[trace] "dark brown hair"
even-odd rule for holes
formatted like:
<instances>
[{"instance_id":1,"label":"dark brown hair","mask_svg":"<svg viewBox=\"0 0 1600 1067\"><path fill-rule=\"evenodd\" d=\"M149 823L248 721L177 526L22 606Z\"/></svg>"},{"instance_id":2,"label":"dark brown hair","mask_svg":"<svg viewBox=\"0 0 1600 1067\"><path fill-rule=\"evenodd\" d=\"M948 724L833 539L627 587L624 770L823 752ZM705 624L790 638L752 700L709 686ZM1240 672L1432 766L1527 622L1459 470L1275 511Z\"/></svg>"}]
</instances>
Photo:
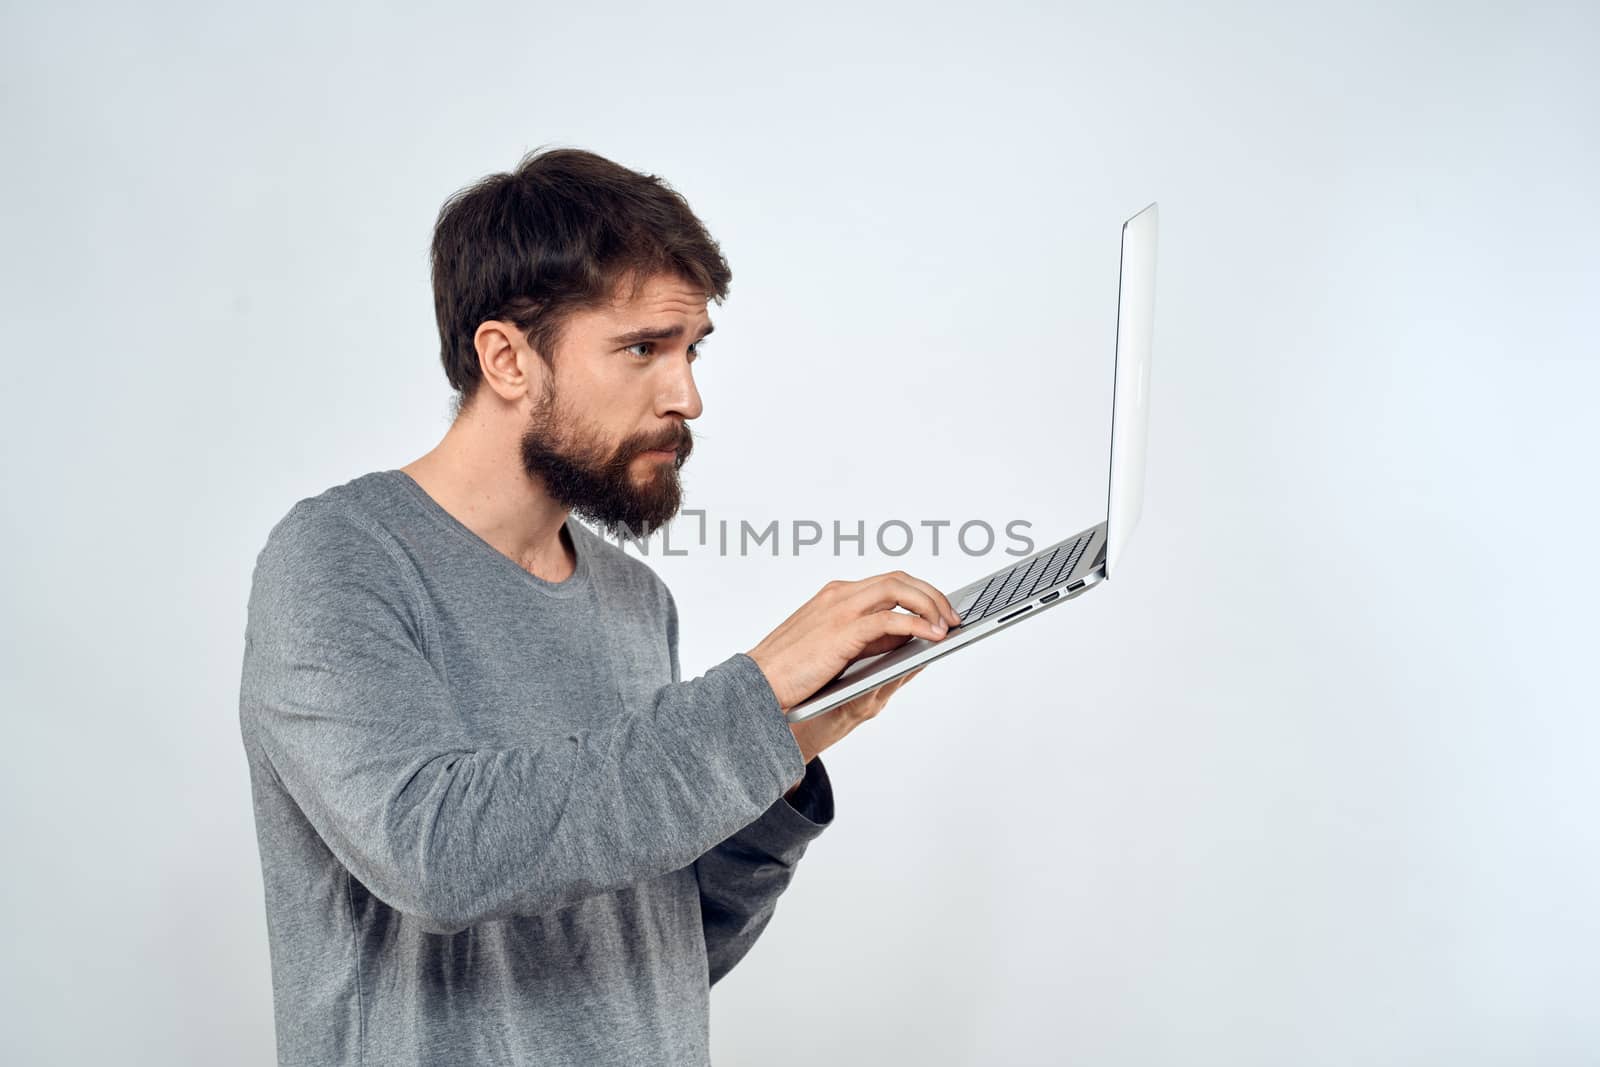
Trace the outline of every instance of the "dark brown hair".
<instances>
[{"instance_id":1,"label":"dark brown hair","mask_svg":"<svg viewBox=\"0 0 1600 1067\"><path fill-rule=\"evenodd\" d=\"M540 357L551 366L566 315L620 296L625 282L635 289L657 273L673 272L720 303L726 297L732 274L717 245L681 195L656 176L643 174L584 150L566 148L530 151L513 172L490 175L451 196L440 209L432 240L431 273L443 366L460 410L476 393L482 377L473 338L481 322L498 319L514 322Z\"/></svg>"}]
</instances>

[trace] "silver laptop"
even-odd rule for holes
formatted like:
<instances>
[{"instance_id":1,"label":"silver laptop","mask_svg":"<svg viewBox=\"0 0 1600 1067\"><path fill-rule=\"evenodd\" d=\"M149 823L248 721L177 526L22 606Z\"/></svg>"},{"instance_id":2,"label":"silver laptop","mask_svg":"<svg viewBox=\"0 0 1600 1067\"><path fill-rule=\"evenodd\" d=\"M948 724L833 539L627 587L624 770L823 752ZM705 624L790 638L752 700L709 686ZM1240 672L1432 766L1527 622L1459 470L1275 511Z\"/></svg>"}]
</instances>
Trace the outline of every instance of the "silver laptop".
<instances>
[{"instance_id":1,"label":"silver laptop","mask_svg":"<svg viewBox=\"0 0 1600 1067\"><path fill-rule=\"evenodd\" d=\"M1072 599L1112 576L1141 514L1143 493L1153 321L1158 210L1154 202L1123 223L1114 368L1107 520L946 594L962 622L937 643L916 637L889 652L855 661L819 691L787 713L787 721L798 722L819 715L927 663L1042 615L1048 609Z\"/></svg>"}]
</instances>

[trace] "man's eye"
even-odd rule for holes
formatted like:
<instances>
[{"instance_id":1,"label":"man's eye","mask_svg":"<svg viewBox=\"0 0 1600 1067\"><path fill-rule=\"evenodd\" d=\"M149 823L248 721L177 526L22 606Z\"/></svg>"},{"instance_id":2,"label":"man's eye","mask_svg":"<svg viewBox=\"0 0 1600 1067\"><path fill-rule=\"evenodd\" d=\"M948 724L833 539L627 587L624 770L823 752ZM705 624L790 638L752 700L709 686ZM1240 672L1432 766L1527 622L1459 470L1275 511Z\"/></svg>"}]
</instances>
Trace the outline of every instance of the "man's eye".
<instances>
[{"instance_id":1,"label":"man's eye","mask_svg":"<svg viewBox=\"0 0 1600 1067\"><path fill-rule=\"evenodd\" d=\"M640 358L648 359L654 346L653 342L640 342L623 349L633 354L637 349ZM709 342L703 340L690 344L689 349L692 359L697 358L701 353L701 349Z\"/></svg>"}]
</instances>

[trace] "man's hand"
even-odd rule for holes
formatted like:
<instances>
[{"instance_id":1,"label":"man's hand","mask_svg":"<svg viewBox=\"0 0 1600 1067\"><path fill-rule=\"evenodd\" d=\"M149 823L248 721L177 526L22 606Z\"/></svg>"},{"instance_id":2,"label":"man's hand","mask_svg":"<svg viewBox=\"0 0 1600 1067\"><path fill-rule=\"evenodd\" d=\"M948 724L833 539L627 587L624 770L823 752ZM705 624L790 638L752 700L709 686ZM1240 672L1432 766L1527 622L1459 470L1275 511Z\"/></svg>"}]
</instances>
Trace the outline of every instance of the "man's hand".
<instances>
[{"instance_id":1,"label":"man's hand","mask_svg":"<svg viewBox=\"0 0 1600 1067\"><path fill-rule=\"evenodd\" d=\"M789 726L801 750L804 762L809 763L812 758L838 741L862 723L876 716L884 707L892 695L924 669L919 666L906 674L822 714ZM800 783L796 782L786 796L792 795Z\"/></svg>"},{"instance_id":2,"label":"man's hand","mask_svg":"<svg viewBox=\"0 0 1600 1067\"><path fill-rule=\"evenodd\" d=\"M790 710L840 674L852 661L892 650L918 636L935 642L943 639L950 628L959 625L960 619L943 593L930 584L898 570L857 581L832 581L748 653L761 669L784 711Z\"/></svg>"}]
</instances>

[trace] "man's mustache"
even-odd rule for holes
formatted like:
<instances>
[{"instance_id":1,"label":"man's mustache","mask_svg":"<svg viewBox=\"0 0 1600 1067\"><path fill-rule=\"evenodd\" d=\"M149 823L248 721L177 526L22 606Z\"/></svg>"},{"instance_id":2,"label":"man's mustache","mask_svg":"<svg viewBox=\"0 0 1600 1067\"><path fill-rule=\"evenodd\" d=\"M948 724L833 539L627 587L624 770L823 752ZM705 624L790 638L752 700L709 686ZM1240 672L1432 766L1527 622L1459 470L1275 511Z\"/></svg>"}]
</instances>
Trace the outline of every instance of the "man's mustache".
<instances>
[{"instance_id":1,"label":"man's mustache","mask_svg":"<svg viewBox=\"0 0 1600 1067\"><path fill-rule=\"evenodd\" d=\"M648 444L639 448L638 453L655 450L670 450L678 452L680 456L688 454L693 448L692 434L686 426L681 432L665 440Z\"/></svg>"}]
</instances>

